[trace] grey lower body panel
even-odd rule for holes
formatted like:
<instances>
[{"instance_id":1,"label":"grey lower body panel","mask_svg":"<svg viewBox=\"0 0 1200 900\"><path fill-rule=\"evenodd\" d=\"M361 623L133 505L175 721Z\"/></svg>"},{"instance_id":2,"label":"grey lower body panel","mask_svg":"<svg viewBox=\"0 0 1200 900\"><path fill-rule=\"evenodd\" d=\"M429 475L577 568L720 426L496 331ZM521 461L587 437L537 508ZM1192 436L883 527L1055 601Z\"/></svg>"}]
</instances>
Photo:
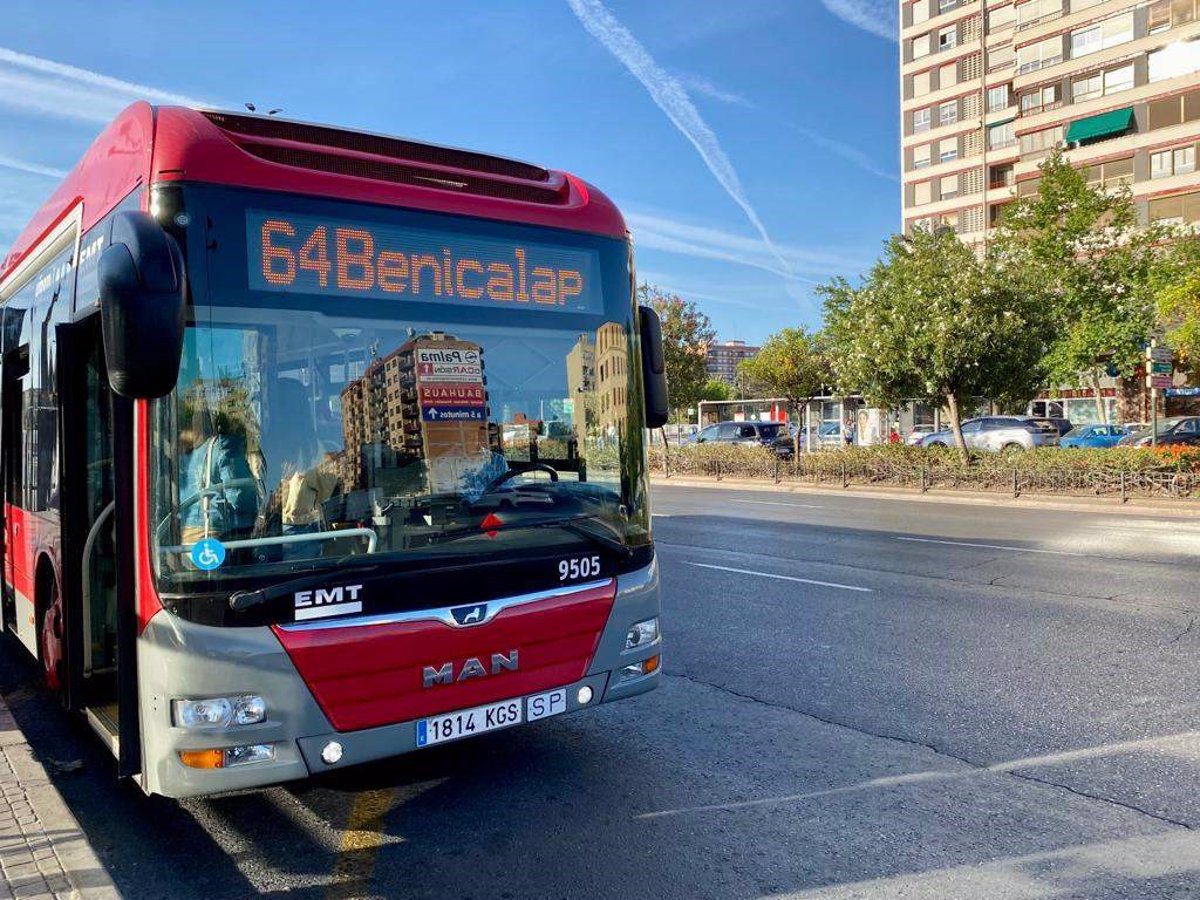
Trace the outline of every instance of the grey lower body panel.
<instances>
[{"instance_id":1,"label":"grey lower body panel","mask_svg":"<svg viewBox=\"0 0 1200 900\"><path fill-rule=\"evenodd\" d=\"M162 611L149 622L138 642L138 670L143 748L142 788L149 793L180 797L265 786L416 750L418 725L414 720L350 732L334 730L271 628L228 628L197 625ZM626 651L624 638L634 623L659 615L660 605L657 561L644 569L618 577L614 603L585 677L567 686L567 713L643 693L658 686L662 666L651 674L620 679L619 670L661 653L661 640ZM172 699L241 695L257 694L266 700L267 720L260 724L221 729L187 730L172 724ZM180 751L270 743L276 752L274 760L218 769L191 768L180 762ZM341 746L342 756L334 766L322 762L321 751L332 740ZM579 702L579 688L589 686L593 697L586 705Z\"/></svg>"}]
</instances>

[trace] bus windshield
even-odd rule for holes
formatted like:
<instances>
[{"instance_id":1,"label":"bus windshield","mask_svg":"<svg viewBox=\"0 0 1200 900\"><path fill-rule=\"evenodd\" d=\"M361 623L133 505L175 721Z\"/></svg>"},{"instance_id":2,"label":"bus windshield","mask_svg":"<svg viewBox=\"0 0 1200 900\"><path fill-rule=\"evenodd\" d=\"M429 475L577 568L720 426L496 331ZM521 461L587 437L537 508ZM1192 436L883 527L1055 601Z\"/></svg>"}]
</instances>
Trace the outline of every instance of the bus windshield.
<instances>
[{"instance_id":1,"label":"bus windshield","mask_svg":"<svg viewBox=\"0 0 1200 900\"><path fill-rule=\"evenodd\" d=\"M504 546L517 552L560 540L566 530L617 550L649 542L640 388L627 250L621 241L571 235L570 247L560 247L553 232L482 222L406 212L377 211L369 218L360 208L338 203L314 216L278 200L231 198L208 199L206 218L225 239L188 240L193 303L176 390L152 407L152 545L161 588L171 592L223 578L265 577L274 581L357 557L376 563L472 558L503 534ZM519 301L522 262L555 291ZM405 260L407 294L385 289L384 262L396 273ZM210 256L204 272L197 272L197 253ZM509 302L505 281L515 278Z\"/></svg>"}]
</instances>

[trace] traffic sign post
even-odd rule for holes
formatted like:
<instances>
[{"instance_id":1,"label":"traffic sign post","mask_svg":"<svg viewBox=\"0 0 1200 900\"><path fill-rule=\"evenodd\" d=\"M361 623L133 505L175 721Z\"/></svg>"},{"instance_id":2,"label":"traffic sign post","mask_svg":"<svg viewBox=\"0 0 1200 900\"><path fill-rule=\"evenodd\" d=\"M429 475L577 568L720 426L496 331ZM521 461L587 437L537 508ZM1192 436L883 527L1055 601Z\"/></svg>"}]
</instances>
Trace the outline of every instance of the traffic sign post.
<instances>
[{"instance_id":1,"label":"traffic sign post","mask_svg":"<svg viewBox=\"0 0 1200 900\"><path fill-rule=\"evenodd\" d=\"M1158 391L1171 388L1173 381L1173 370L1174 354L1172 348L1159 346L1156 336L1146 348L1146 385L1149 390L1151 410L1151 445L1157 447L1157 423Z\"/></svg>"}]
</instances>

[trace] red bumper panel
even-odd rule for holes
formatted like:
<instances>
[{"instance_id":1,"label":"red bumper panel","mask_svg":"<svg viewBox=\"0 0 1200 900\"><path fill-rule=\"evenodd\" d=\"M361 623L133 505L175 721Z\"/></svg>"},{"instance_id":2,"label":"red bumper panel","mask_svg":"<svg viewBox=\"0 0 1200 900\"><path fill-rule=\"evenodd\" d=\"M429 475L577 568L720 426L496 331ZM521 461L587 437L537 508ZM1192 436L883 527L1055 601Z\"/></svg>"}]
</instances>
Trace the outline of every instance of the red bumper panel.
<instances>
[{"instance_id":1,"label":"red bumper panel","mask_svg":"<svg viewBox=\"0 0 1200 900\"><path fill-rule=\"evenodd\" d=\"M611 610L616 590L615 583L506 608L487 624L457 628L435 619L344 627L290 630L275 625L274 631L326 716L339 732L382 726L545 690L581 679L586 673ZM424 686L425 667L441 670L451 663L452 683ZM515 649L519 664L514 672L502 667L493 675L493 653L508 657Z\"/></svg>"}]
</instances>

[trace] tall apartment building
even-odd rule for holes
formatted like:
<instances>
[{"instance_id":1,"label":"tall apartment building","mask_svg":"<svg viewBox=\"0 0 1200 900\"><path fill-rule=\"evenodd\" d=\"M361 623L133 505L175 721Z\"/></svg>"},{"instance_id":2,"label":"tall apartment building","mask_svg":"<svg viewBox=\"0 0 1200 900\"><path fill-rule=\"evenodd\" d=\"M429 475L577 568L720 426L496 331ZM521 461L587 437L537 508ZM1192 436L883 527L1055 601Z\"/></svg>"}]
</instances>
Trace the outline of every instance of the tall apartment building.
<instances>
[{"instance_id":1,"label":"tall apartment building","mask_svg":"<svg viewBox=\"0 0 1200 900\"><path fill-rule=\"evenodd\" d=\"M714 343L709 346L706 355L706 371L711 378L722 380L730 384L734 384L738 365L742 360L751 358L757 354L761 347L748 345L743 340L729 340Z\"/></svg>"},{"instance_id":2,"label":"tall apartment building","mask_svg":"<svg viewBox=\"0 0 1200 900\"><path fill-rule=\"evenodd\" d=\"M900 0L903 228L907 234L915 227L951 227L970 243L982 243L1007 202L1037 192L1039 164L1054 146L1065 147L1069 161L1086 169L1090 181L1107 186L1129 184L1143 220L1200 221L1200 176L1195 163L1200 135L1200 0Z\"/></svg>"}]
</instances>

